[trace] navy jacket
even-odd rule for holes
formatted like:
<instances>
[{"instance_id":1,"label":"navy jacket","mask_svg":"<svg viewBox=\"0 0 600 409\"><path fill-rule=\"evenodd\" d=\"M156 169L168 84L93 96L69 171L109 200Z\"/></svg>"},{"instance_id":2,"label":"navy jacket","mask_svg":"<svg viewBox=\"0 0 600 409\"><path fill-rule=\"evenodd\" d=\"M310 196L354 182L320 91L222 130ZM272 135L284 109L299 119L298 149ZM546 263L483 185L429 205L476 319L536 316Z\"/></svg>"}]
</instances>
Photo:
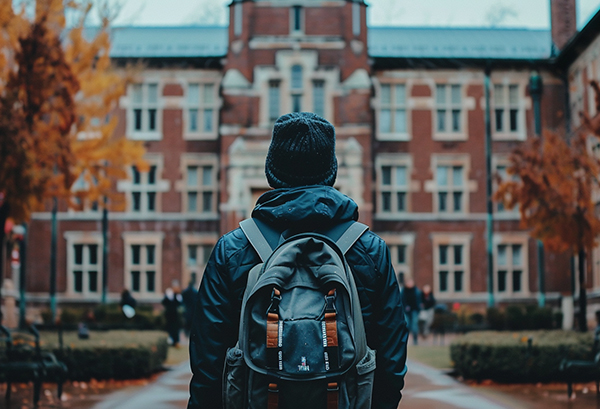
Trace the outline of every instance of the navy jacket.
<instances>
[{"instance_id":1,"label":"navy jacket","mask_svg":"<svg viewBox=\"0 0 600 409\"><path fill-rule=\"evenodd\" d=\"M221 237L215 247L207 264L197 296L195 313L190 336L190 356L193 375L191 382L188 409L218 409L222 407L222 375L226 350L234 345L237 341L241 303L249 270L261 261L239 227ZM400 400L406 372L406 350L408 333L401 302L401 297L386 244L374 233L366 232L346 255L353 272L359 293L369 346L377 351L377 364L375 379L373 409L396 409ZM290 229L297 231L321 231L358 218L358 208L355 202L330 186L309 186L300 188L272 190L261 196L251 216L279 231Z\"/></svg>"}]
</instances>

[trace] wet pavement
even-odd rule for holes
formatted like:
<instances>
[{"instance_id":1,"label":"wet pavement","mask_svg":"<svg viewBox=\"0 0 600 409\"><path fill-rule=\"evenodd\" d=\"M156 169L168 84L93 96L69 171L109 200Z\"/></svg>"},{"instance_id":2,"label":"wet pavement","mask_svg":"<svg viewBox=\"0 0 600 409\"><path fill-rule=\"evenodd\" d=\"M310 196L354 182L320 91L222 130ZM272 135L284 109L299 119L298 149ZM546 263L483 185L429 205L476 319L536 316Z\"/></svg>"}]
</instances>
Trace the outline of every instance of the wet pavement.
<instances>
[{"instance_id":1,"label":"wet pavement","mask_svg":"<svg viewBox=\"0 0 600 409\"><path fill-rule=\"evenodd\" d=\"M499 397L489 396L459 382L437 370L409 360L409 373L406 380L406 386L400 408L427 409L490 409L523 408L528 407L503 395ZM109 395L100 403L96 404L92 409L186 409L188 386L191 374L189 368L189 364L186 362L174 367L168 372L157 378L156 381L144 387L129 388Z\"/></svg>"}]
</instances>

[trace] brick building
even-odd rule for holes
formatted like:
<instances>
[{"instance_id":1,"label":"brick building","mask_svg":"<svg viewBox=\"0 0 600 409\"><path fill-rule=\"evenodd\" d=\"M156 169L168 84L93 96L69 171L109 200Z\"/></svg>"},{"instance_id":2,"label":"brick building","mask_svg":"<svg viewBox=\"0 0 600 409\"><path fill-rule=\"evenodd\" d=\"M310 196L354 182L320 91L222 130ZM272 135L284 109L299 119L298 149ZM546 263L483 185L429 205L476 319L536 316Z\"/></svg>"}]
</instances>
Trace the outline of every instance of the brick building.
<instances>
[{"instance_id":1,"label":"brick building","mask_svg":"<svg viewBox=\"0 0 600 409\"><path fill-rule=\"evenodd\" d=\"M208 256L219 235L236 227L240 220L249 216L255 200L269 188L263 171L273 120L289 111L316 111L336 126L339 169L336 187L360 204L360 218L388 241L399 280L411 275L420 286L430 282L439 301L485 304L489 300L487 243L491 237L495 302L535 302L539 293L537 244L519 226L519 214L494 204L490 236L488 226L486 152L486 110L490 118L491 172L504 175L509 152L523 140L535 137L534 100L528 89L533 72L542 77L541 126L565 132L578 109L594 110L586 81L600 76L598 32L600 26L598 15L575 37L575 0L552 0L552 30L366 27L366 6L362 0L231 1L229 27L126 27L115 30L112 55L117 64L142 60L146 67L119 103L119 132L146 143L149 172L130 169L130 179L117 182L116 188L126 196L127 210L109 213L108 299L117 300L122 289L128 287L139 301L158 302L167 286L186 285L193 273L200 278ZM101 212L90 208L85 211L62 210L58 214L57 290L59 303L99 302L101 295L102 249ZM42 302L48 300L50 247L50 213L37 213L30 224L26 282L28 300ZM545 252L545 293L550 303L572 293L570 258ZM594 260L588 287L600 289L600 270Z\"/></svg>"}]
</instances>

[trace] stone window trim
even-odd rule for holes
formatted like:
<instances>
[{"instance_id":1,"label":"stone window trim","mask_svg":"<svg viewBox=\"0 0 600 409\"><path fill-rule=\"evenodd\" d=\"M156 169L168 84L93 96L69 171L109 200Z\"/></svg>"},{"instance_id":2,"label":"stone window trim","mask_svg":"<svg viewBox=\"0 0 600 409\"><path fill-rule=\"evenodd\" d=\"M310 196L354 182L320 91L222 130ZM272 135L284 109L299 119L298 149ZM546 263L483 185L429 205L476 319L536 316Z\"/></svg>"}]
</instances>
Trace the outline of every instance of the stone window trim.
<instances>
[{"instance_id":1,"label":"stone window trim","mask_svg":"<svg viewBox=\"0 0 600 409\"><path fill-rule=\"evenodd\" d=\"M102 251L103 241L101 232L81 231L68 231L63 234L66 241L67 255L67 285L66 292L69 298L75 298L88 299L95 296L100 297L102 292ZM75 271L82 271L82 292L75 291ZM75 245L83 245L82 264L76 264L75 255ZM89 246L95 244L97 253L96 256L96 264L90 264ZM96 271L96 285L97 291L89 291L90 287L90 271Z\"/></svg>"},{"instance_id":2,"label":"stone window trim","mask_svg":"<svg viewBox=\"0 0 600 409\"><path fill-rule=\"evenodd\" d=\"M520 298L530 296L529 281L529 237L527 233L519 232L504 232L494 234L493 241L494 257L494 293L500 296L511 298L517 297ZM514 291L513 282L515 272L520 272L519 283L520 291ZM504 270L504 290L500 292L500 272ZM519 261L516 263L515 246L520 248ZM500 259L501 252L505 255ZM504 250L500 251L503 246Z\"/></svg>"},{"instance_id":3,"label":"stone window trim","mask_svg":"<svg viewBox=\"0 0 600 409\"><path fill-rule=\"evenodd\" d=\"M493 189L495 194L498 188L498 183L495 177L500 176L504 181L504 178L509 176L506 172L511 163L509 157L505 155L492 155L492 167ZM520 213L517 205L512 209L505 209L501 203L494 201L494 213L498 215L510 217L511 216L516 219L520 218Z\"/></svg>"},{"instance_id":4,"label":"stone window trim","mask_svg":"<svg viewBox=\"0 0 600 409\"><path fill-rule=\"evenodd\" d=\"M164 167L164 157L160 154L147 154L144 158L150 167L156 166L155 175L156 180L152 184L148 183L148 172L140 172L140 183L136 184L134 180L134 172L132 167L128 167L127 171L129 176L128 180L121 180L117 182L117 191L126 193L127 207L127 212L152 218L162 211L162 197L161 193L169 191L171 182L162 178ZM134 209L134 193L140 193L140 211ZM154 193L154 210L150 210L148 207L149 200L148 193Z\"/></svg>"},{"instance_id":5,"label":"stone window trim","mask_svg":"<svg viewBox=\"0 0 600 409\"><path fill-rule=\"evenodd\" d=\"M135 298L141 300L150 299L154 300L158 296L162 295L162 244L165 235L163 232L143 231L137 232L126 232L122 233L122 237L124 245L124 287L133 293ZM142 251L140 264L133 265L133 251L132 246L141 246L145 249L149 246L154 246L154 263L148 264L146 259L144 259L145 251ZM147 291L147 273L152 271L154 272L154 291L150 292ZM132 271L139 271L139 287L140 291L133 291Z\"/></svg>"},{"instance_id":6,"label":"stone window trim","mask_svg":"<svg viewBox=\"0 0 600 409\"><path fill-rule=\"evenodd\" d=\"M495 140L524 140L527 138L526 115L526 110L532 104L527 99L525 95L526 84L518 81L505 81L499 82L493 81L491 85L491 96L490 100L491 106L492 138ZM511 111L516 111L516 129L511 131ZM502 110L502 121L501 130L498 129L498 110ZM511 89L516 89L517 101L511 100ZM503 95L497 95L499 90Z\"/></svg>"},{"instance_id":7,"label":"stone window trim","mask_svg":"<svg viewBox=\"0 0 600 409\"><path fill-rule=\"evenodd\" d=\"M376 96L372 101L372 106L376 112L376 138L379 140L402 141L408 141L412 139L411 133L412 125L412 110L410 102L412 85L412 81L402 80L395 80L394 79L374 79L373 83L374 85ZM404 111L405 130L400 132L396 132L397 125L393 120L396 116L391 114L398 111ZM382 113L385 109L390 111L390 124L392 130L389 132L382 131ZM385 103L382 99L383 87L390 87L390 99L389 103ZM397 99L397 86L403 86L405 98L403 103Z\"/></svg>"},{"instance_id":8,"label":"stone window trim","mask_svg":"<svg viewBox=\"0 0 600 409\"><path fill-rule=\"evenodd\" d=\"M414 278L414 261L415 233L406 233L382 232L379 235L386 243L388 247L393 268L395 272L398 283L401 284L401 279ZM400 254L402 250L404 254Z\"/></svg>"},{"instance_id":9,"label":"stone window trim","mask_svg":"<svg viewBox=\"0 0 600 409\"><path fill-rule=\"evenodd\" d=\"M305 32L305 10L303 6L295 4L297 5L291 5L289 14L290 16L289 25L290 23L290 36L303 36Z\"/></svg>"},{"instance_id":10,"label":"stone window trim","mask_svg":"<svg viewBox=\"0 0 600 409\"><path fill-rule=\"evenodd\" d=\"M451 299L457 296L464 296L471 293L470 286L470 245L473 238L472 233L456 232L441 232L432 234L430 236L433 248L433 283L434 293L439 300ZM457 272L462 272L462 291L458 292L454 290L454 285L455 277ZM448 246L447 254L448 258L445 265L440 263L440 246ZM440 283L441 272L446 272L447 291L440 291ZM461 259L459 264L456 264L454 250L458 245L461 249Z\"/></svg>"},{"instance_id":11,"label":"stone window trim","mask_svg":"<svg viewBox=\"0 0 600 409\"><path fill-rule=\"evenodd\" d=\"M219 83L211 78L200 78L196 81L191 79L187 81L184 87L185 91L183 115L183 140L214 140L218 138L219 118L219 113L222 106L222 100L219 96ZM208 121L206 117L207 112L210 115ZM210 123L210 129L204 129ZM191 117L195 114L195 120ZM209 88L210 92L206 94ZM193 97L192 93L196 94Z\"/></svg>"},{"instance_id":12,"label":"stone window trim","mask_svg":"<svg viewBox=\"0 0 600 409\"><path fill-rule=\"evenodd\" d=\"M431 159L431 172L433 179L425 181L425 191L432 193L433 209L433 213L438 215L445 214L465 214L470 212L470 193L476 192L478 188L477 181L468 179L471 173L470 155L466 154L432 154ZM453 185L451 189L454 192L462 192L461 203L461 211L440 211L440 201L439 194L442 190L449 191L448 189L443 189L438 184L437 177L438 167L442 166L455 167L462 167L462 174L463 178L461 187ZM449 197L448 202L452 201Z\"/></svg>"},{"instance_id":13,"label":"stone window trim","mask_svg":"<svg viewBox=\"0 0 600 409\"><path fill-rule=\"evenodd\" d=\"M468 84L456 82L436 82L432 90L433 102L434 106L432 114L432 124L433 140L446 141L461 141L468 140L468 111L474 109L474 101L466 96L466 92ZM444 130L438 130L438 124L440 111L444 111ZM458 110L458 130L452 130L455 118L453 113ZM445 95L439 95L439 87L443 87L445 91ZM458 87L460 93L456 94L452 87ZM454 100L453 96L460 96L460 101Z\"/></svg>"},{"instance_id":14,"label":"stone window trim","mask_svg":"<svg viewBox=\"0 0 600 409\"><path fill-rule=\"evenodd\" d=\"M411 194L420 190L420 183L412 178L413 166L412 154L381 154L376 157L375 163L376 169L376 188L377 196L376 219L400 219L407 213L412 212L411 198ZM397 169L401 167L405 167L406 183L399 184L395 178ZM384 211L383 197L384 193L389 193L390 207L391 211ZM389 184L384 184L384 168L391 167L391 179ZM398 211L398 194L404 194L405 211Z\"/></svg>"},{"instance_id":15,"label":"stone window trim","mask_svg":"<svg viewBox=\"0 0 600 409\"><path fill-rule=\"evenodd\" d=\"M182 262L182 270L181 283L183 289L190 283L191 274L196 272L196 287L198 287L201 282L208 258L204 257L206 254L198 248L194 265L190 263L190 246L208 247L212 250L220 237L215 233L186 233L188 232L180 234Z\"/></svg>"},{"instance_id":16,"label":"stone window trim","mask_svg":"<svg viewBox=\"0 0 600 409\"><path fill-rule=\"evenodd\" d=\"M121 106L126 109L127 134L129 139L136 140L162 140L162 114L164 106L164 100L162 97L162 91L163 85L159 78L143 78L145 79L136 81L128 86L127 95L121 99ZM135 111L141 108L141 129L136 129L136 117ZM156 86L156 101L149 101L148 98L150 91L150 86ZM135 88L141 85L141 101L136 101ZM149 110L155 110L154 117L154 127L150 130L150 115Z\"/></svg>"},{"instance_id":17,"label":"stone window trim","mask_svg":"<svg viewBox=\"0 0 600 409\"><path fill-rule=\"evenodd\" d=\"M181 179L175 182L175 190L181 192L181 200L182 212L190 215L190 217L205 219L214 219L218 217L218 194L219 184L218 177L219 169L218 156L215 154L196 154L189 153L182 154L180 164ZM189 168L198 168L197 183L193 186L189 186L188 173ZM203 210L203 192L212 193L211 202L211 211L208 212ZM212 167L211 181L210 185L205 185L202 179L203 175L201 171L205 167ZM197 193L196 198L196 211L190 208L190 193Z\"/></svg>"}]
</instances>

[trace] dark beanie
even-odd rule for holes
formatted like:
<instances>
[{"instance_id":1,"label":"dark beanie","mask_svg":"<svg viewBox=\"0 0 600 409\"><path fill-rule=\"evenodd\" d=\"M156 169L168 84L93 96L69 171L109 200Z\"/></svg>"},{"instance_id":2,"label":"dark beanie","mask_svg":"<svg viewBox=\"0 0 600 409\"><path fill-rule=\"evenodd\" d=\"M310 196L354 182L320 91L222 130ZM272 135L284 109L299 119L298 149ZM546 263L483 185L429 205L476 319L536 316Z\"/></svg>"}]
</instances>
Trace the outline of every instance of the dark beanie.
<instances>
[{"instance_id":1,"label":"dark beanie","mask_svg":"<svg viewBox=\"0 0 600 409\"><path fill-rule=\"evenodd\" d=\"M335 154L335 131L333 125L323 118L313 113L305 112L284 114L275 121L272 138L265 164L265 172L269 185L274 188L287 188L310 185L324 185L333 186L337 173L337 160Z\"/></svg>"}]
</instances>

